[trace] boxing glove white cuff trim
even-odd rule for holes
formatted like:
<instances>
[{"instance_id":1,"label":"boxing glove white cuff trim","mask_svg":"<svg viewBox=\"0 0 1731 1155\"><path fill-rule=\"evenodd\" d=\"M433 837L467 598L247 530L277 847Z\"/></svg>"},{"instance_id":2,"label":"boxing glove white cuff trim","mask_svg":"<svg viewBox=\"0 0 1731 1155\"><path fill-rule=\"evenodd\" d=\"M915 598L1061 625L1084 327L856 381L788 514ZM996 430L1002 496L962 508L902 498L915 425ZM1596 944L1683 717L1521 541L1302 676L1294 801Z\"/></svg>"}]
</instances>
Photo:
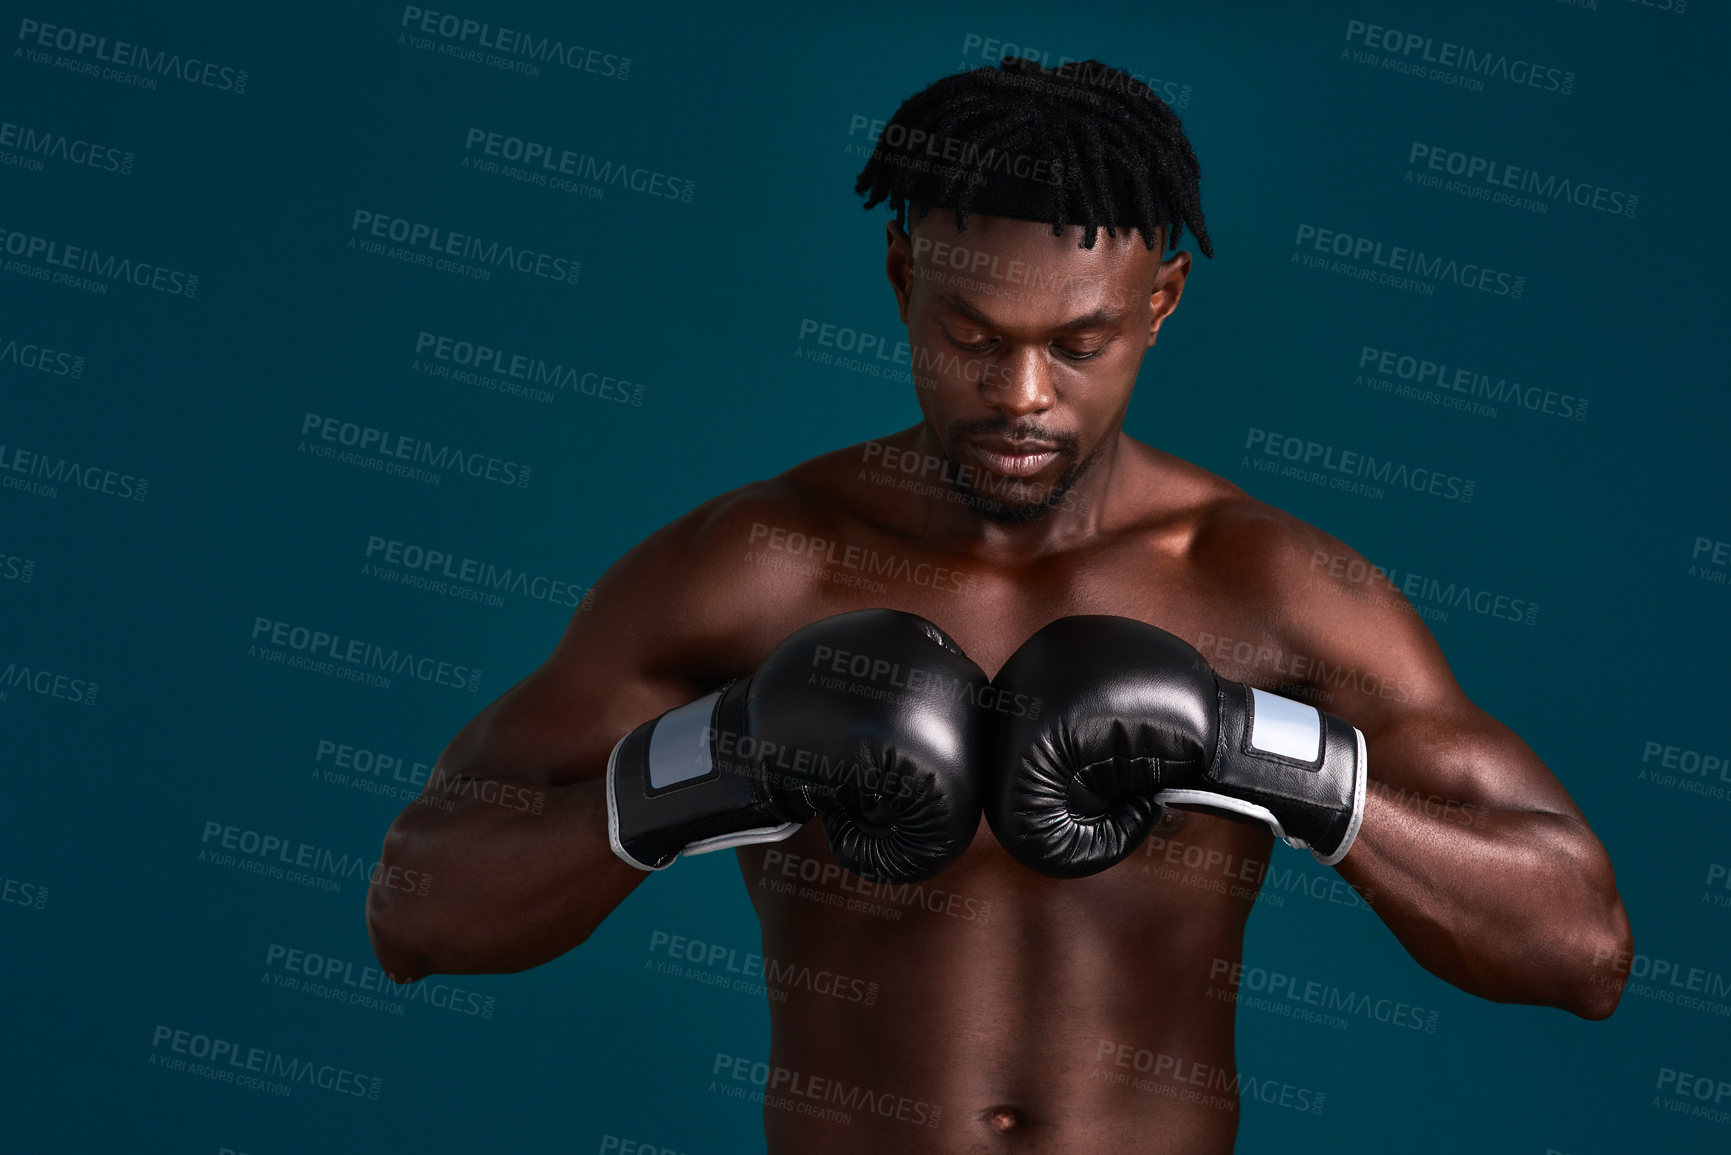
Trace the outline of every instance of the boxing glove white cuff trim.
<instances>
[{"instance_id":1,"label":"boxing glove white cuff trim","mask_svg":"<svg viewBox=\"0 0 1731 1155\"><path fill-rule=\"evenodd\" d=\"M1297 840L1288 838L1278 818L1264 806L1209 791L1186 789L1169 789L1154 793L1152 801L1163 804L1169 802L1203 806L1215 809L1232 811L1261 821L1269 827L1276 837L1292 843Z\"/></svg>"},{"instance_id":2,"label":"boxing glove white cuff trim","mask_svg":"<svg viewBox=\"0 0 1731 1155\"><path fill-rule=\"evenodd\" d=\"M605 789L607 808L609 843L612 850L623 861L644 871L662 869L642 863L629 854L623 847L619 837L619 822L616 800L616 764L619 751L626 739L622 738L614 747L610 754L605 775Z\"/></svg>"},{"instance_id":3,"label":"boxing glove white cuff trim","mask_svg":"<svg viewBox=\"0 0 1731 1155\"><path fill-rule=\"evenodd\" d=\"M743 845L780 841L792 836L803 824L791 821L782 824L726 834L693 842L679 851L683 855L695 855Z\"/></svg>"},{"instance_id":4,"label":"boxing glove white cuff trim","mask_svg":"<svg viewBox=\"0 0 1731 1155\"><path fill-rule=\"evenodd\" d=\"M1353 807L1348 828L1339 846L1333 854L1324 856L1312 850L1313 854L1321 865L1333 866L1344 858L1356 839L1362 824L1365 808L1368 773L1368 764L1365 740L1361 731L1354 727L1357 744Z\"/></svg>"}]
</instances>

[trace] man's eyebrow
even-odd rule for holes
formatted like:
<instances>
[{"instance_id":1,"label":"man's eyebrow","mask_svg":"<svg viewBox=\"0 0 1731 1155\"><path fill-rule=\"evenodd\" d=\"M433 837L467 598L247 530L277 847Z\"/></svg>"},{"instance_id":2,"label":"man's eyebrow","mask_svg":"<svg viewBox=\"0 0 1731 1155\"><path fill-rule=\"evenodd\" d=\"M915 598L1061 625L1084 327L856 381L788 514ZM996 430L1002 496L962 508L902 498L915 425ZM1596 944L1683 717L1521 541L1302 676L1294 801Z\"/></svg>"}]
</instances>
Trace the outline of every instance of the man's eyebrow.
<instances>
[{"instance_id":1,"label":"man's eyebrow","mask_svg":"<svg viewBox=\"0 0 1731 1155\"><path fill-rule=\"evenodd\" d=\"M1053 331L1063 333L1117 324L1127 316L1127 311L1101 306L1089 312L1054 327ZM999 328L999 324L970 302L958 294L947 294L937 299L937 304L989 328Z\"/></svg>"}]
</instances>

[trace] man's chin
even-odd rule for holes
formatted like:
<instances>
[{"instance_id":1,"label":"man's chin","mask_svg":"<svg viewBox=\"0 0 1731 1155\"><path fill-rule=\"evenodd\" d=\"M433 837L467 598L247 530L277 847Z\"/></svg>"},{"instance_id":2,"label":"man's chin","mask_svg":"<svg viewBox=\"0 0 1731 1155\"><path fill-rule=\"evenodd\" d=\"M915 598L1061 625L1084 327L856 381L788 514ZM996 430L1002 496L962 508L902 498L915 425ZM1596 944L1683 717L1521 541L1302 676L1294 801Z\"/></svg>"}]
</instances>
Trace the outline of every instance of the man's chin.
<instances>
[{"instance_id":1,"label":"man's chin","mask_svg":"<svg viewBox=\"0 0 1731 1155\"><path fill-rule=\"evenodd\" d=\"M1058 460L1032 477L1019 478L981 468L977 463L969 467L953 466L946 473L951 489L968 508L982 518L995 524L1010 526L1026 524L1047 516L1066 502L1070 489L1094 465L1104 445L1078 461L1072 451L1061 452Z\"/></svg>"},{"instance_id":2,"label":"man's chin","mask_svg":"<svg viewBox=\"0 0 1731 1155\"><path fill-rule=\"evenodd\" d=\"M1026 524L1048 515L1061 504L1065 494L1065 489L1024 487L1035 493L1044 493L1044 497L1035 497L1025 500L1008 500L983 494L972 488L957 485L953 487L963 503L980 517L995 524L1012 526Z\"/></svg>"}]
</instances>

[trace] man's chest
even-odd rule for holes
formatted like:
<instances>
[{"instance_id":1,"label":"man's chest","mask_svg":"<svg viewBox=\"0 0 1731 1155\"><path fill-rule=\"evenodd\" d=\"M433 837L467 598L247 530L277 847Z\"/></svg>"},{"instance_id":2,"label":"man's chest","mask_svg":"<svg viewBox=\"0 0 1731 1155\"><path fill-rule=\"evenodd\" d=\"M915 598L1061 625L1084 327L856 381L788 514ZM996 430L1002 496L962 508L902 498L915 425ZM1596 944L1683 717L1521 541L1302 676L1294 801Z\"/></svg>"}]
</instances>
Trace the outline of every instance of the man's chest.
<instances>
[{"instance_id":1,"label":"man's chest","mask_svg":"<svg viewBox=\"0 0 1731 1155\"><path fill-rule=\"evenodd\" d=\"M926 550L911 542L859 534L846 543L808 555L805 597L776 607L791 623L790 629L831 615L864 608L888 608L918 614L944 630L990 677L1034 632L1057 618L1089 614L1123 616L1160 627L1197 647L1227 674L1257 684L1275 685L1287 679L1271 655L1284 652L1276 632L1278 624L1265 609L1152 535L1007 565Z\"/></svg>"}]
</instances>

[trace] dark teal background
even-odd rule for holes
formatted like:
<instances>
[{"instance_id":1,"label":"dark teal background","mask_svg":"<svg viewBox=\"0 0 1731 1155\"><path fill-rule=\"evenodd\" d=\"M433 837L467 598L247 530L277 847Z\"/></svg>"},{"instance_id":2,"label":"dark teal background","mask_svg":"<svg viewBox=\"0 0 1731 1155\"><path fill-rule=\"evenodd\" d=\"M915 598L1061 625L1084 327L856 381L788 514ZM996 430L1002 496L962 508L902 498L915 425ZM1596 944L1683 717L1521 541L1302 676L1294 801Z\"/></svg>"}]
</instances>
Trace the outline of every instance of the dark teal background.
<instances>
[{"instance_id":1,"label":"dark teal background","mask_svg":"<svg viewBox=\"0 0 1731 1155\"><path fill-rule=\"evenodd\" d=\"M887 120L902 99L947 71L996 63L964 48L970 35L1112 64L1180 85L1214 246L1144 366L1127 429L1332 533L1378 563L1538 603L1533 625L1455 609L1431 626L1468 695L1526 739L1569 789L1612 854L1643 964L1707 971L1717 1009L1685 1008L1638 979L1608 1022L1474 999L1426 974L1366 910L1294 895L1252 917L1246 961L1437 1011L1434 1035L1355 1019L1345 1032L1241 1009L1237 1042L1243 1071L1327 1094L1320 1115L1245 1101L1240 1151L1726 1151L1731 1126L1665 1110L1654 1082L1662 1068L1731 1081L1731 910L1710 900L1731 803L1643 777L1648 742L1731 755L1725 706L1731 587L1690 571L1696 540L1728 541L1724 14L1633 3L951 4L571 6L465 0L451 11L631 57L628 79L557 69L526 77L399 45L401 8L387 4L5 4L0 120L133 152L129 175L68 164L0 165L0 228L197 273L191 300L118 282L101 295L0 273L0 339L82 355L81 375L35 372L0 351L0 444L149 479L142 503L62 485L56 497L0 489L0 663L101 685L93 704L0 685L0 877L44 903L0 902L4 1148L22 1151L595 1151L613 1135L692 1155L761 1148L759 1109L708 1091L715 1055L768 1056L763 1001L646 970L656 930L755 951L758 932L731 855L692 859L641 887L581 949L529 973L439 980L495 1000L490 1018L413 1003L400 1018L264 982L271 943L372 965L355 878L333 894L198 861L206 822L231 824L371 860L400 801L316 778L321 738L431 763L461 724L546 657L571 610L520 595L488 607L362 576L368 535L395 538L586 586L633 543L712 495L919 419L909 386L796 358L803 319L901 337L882 267L884 209L860 211L853 116ZM576 286L505 272L470 281L347 248L354 210L376 210L582 260ZM1251 427L1359 449L1475 479L1470 505L1397 489L1373 500L1259 472L1243 463ZM1569 96L1492 80L1478 93L1342 59L1348 19L1395 26L1574 71ZM1355 385L1365 345L1426 356L1590 400L1582 422L1512 408L1478 418ZM248 657L257 617L294 622L481 669L475 693L404 677L384 691ZM615 188L591 200L463 169L464 133L478 126L695 181L688 205ZM526 489L455 475L426 486L298 453L308 411L532 465ZM1557 203L1535 215L1404 182L1413 140L1639 194L1634 218ZM1293 264L1304 222L1523 274L1519 301L1444 284L1425 297ZM415 335L425 329L640 383L640 406L565 391L549 406L410 371ZM248 70L244 94L165 79L151 92L32 61L15 50L21 19L61 25ZM159 1023L380 1078L376 1101L298 1085L286 1099L150 1065Z\"/></svg>"}]
</instances>

